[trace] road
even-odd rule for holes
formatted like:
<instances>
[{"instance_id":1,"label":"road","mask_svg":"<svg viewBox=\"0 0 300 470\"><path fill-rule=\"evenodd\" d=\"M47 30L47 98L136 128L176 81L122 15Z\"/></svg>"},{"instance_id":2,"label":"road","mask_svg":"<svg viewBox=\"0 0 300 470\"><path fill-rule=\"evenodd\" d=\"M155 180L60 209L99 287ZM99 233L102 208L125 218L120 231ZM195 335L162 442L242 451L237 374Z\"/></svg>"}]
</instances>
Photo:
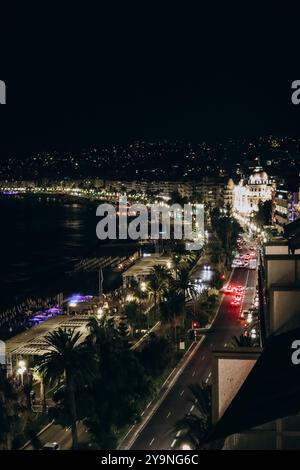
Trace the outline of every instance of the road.
<instances>
[{"instance_id":1,"label":"road","mask_svg":"<svg viewBox=\"0 0 300 470\"><path fill-rule=\"evenodd\" d=\"M51 424L42 434L39 438L43 445L49 442L53 443L54 442L58 442L62 450L66 450L71 449L72 445L72 439L71 432L70 428L63 428L59 425ZM81 445L88 442L88 434L84 425L80 423L78 425L78 439ZM24 448L24 450L35 450L31 443Z\"/></svg>"},{"instance_id":2,"label":"road","mask_svg":"<svg viewBox=\"0 0 300 470\"><path fill-rule=\"evenodd\" d=\"M249 308L255 291L257 271L252 270L237 268L232 271L231 284L236 285L243 285L245 288L245 295L240 309L229 305L231 297L225 294L222 299L217 316L209 332L181 374L176 382L159 407L142 430L130 448L134 450L168 450L176 447L177 443L172 431L176 422L186 414L192 411L194 407L189 389L189 385L196 382L209 382L211 375L211 361L213 349L222 349L232 342L232 336L241 334L243 327L239 318L240 311Z\"/></svg>"}]
</instances>

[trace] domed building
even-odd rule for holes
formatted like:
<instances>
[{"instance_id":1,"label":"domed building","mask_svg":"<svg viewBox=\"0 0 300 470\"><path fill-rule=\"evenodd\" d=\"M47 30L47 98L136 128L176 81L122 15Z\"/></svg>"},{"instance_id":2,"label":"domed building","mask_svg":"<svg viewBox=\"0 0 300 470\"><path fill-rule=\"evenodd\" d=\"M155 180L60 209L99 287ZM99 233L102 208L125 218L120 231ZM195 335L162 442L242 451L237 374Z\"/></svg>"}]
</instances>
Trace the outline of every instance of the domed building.
<instances>
[{"instance_id":1,"label":"domed building","mask_svg":"<svg viewBox=\"0 0 300 470\"><path fill-rule=\"evenodd\" d=\"M242 214L247 215L254 211L257 211L259 203L272 199L272 185L267 174L261 167L256 167L248 179L242 179L239 183L234 189L234 209Z\"/></svg>"},{"instance_id":2,"label":"domed building","mask_svg":"<svg viewBox=\"0 0 300 470\"><path fill-rule=\"evenodd\" d=\"M259 168L256 168L253 173L253 174L250 175L248 182L251 185L255 185L268 184L268 180L269 180L268 176L266 172Z\"/></svg>"}]
</instances>

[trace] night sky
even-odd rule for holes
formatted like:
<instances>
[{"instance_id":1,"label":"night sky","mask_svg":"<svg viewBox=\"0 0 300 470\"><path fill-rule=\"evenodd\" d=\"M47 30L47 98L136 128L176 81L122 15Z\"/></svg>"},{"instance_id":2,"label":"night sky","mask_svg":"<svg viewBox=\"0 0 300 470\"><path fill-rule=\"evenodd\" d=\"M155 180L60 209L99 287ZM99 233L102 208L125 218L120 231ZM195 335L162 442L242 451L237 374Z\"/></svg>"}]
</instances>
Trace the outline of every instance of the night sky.
<instances>
[{"instance_id":1,"label":"night sky","mask_svg":"<svg viewBox=\"0 0 300 470\"><path fill-rule=\"evenodd\" d=\"M170 6L164 10L153 2L140 2L139 6L125 2L109 2L109 7L56 7L40 4L40 8L6 6L0 7L1 23L1 47L0 78L7 83L7 105L0 107L0 121L1 129L0 156L4 157L14 152L21 156L27 152L56 148L68 149L115 142L129 142L135 139L157 140L162 138L191 140L197 142L206 139L216 140L233 137L254 137L271 133L300 136L300 108L291 103L291 82L300 78L300 60L299 35L300 7L295 6L296 2L233 2L240 7L228 9L227 2L208 2L210 7Z\"/></svg>"}]
</instances>

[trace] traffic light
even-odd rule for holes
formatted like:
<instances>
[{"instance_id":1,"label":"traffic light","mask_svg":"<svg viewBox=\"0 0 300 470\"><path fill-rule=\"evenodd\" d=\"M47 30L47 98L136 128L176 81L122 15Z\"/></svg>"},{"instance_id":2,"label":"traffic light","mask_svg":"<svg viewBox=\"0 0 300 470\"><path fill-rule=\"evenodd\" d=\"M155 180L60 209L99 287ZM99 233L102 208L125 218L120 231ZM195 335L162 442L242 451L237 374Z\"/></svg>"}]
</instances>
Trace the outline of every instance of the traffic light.
<instances>
[{"instance_id":1,"label":"traffic light","mask_svg":"<svg viewBox=\"0 0 300 470\"><path fill-rule=\"evenodd\" d=\"M194 340L197 341L197 330L199 326L199 325L197 321L193 321L192 324L193 331L194 335Z\"/></svg>"}]
</instances>

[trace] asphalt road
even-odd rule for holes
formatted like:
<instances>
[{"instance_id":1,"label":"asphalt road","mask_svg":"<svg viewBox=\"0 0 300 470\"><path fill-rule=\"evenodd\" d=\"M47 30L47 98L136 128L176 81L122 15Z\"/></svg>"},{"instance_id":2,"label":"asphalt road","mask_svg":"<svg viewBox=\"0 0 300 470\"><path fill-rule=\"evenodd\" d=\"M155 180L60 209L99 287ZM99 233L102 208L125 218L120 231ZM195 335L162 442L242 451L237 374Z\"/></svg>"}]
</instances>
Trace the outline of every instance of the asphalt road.
<instances>
[{"instance_id":1,"label":"asphalt road","mask_svg":"<svg viewBox=\"0 0 300 470\"><path fill-rule=\"evenodd\" d=\"M176 422L186 414L194 409L191 394L188 388L190 384L197 382L209 382L211 375L211 361L213 349L222 349L232 342L232 336L241 334L243 326L239 317L240 311L249 308L255 291L257 271L253 270L235 268L232 274L231 283L245 286L245 294L244 299L240 308L230 306L229 303L232 296L224 295L216 318L209 332L185 368L172 388L156 411L136 439L131 448L134 450L168 450L177 447L176 437L173 433L173 428Z\"/></svg>"},{"instance_id":2,"label":"asphalt road","mask_svg":"<svg viewBox=\"0 0 300 470\"><path fill-rule=\"evenodd\" d=\"M53 424L47 428L42 434L39 438L43 445L48 442L52 443L54 442L58 442L62 450L67 450L71 449L72 445L72 439L71 432L70 428L63 428L58 425ZM82 444L88 441L88 435L85 428L84 424L78 423L78 441ZM23 449L25 450L34 450L34 447L30 444Z\"/></svg>"}]
</instances>

